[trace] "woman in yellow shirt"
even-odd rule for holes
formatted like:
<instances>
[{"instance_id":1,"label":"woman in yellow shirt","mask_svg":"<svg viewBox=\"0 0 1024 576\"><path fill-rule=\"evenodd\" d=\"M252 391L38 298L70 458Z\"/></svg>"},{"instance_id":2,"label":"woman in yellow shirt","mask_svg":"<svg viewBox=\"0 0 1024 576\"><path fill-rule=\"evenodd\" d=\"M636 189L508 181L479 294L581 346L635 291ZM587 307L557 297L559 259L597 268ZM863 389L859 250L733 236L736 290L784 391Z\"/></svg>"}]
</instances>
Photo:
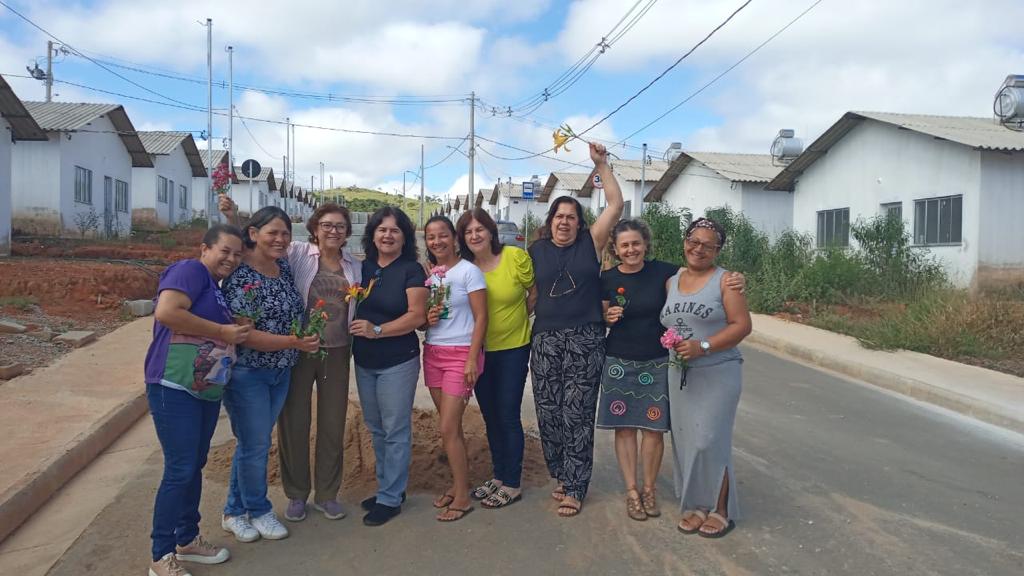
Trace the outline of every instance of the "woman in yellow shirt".
<instances>
[{"instance_id":1,"label":"woman in yellow shirt","mask_svg":"<svg viewBox=\"0 0 1024 576\"><path fill-rule=\"evenodd\" d=\"M488 324L486 335L484 369L474 389L485 423L495 477L475 489L472 495L488 508L500 508L521 499L520 486L524 447L524 435L520 413L530 354L530 334L529 315L536 300L532 262L528 254L520 248L502 245L499 241L496 223L484 210L478 208L461 215L456 227L461 256L477 265L484 274L487 288Z\"/></svg>"}]
</instances>

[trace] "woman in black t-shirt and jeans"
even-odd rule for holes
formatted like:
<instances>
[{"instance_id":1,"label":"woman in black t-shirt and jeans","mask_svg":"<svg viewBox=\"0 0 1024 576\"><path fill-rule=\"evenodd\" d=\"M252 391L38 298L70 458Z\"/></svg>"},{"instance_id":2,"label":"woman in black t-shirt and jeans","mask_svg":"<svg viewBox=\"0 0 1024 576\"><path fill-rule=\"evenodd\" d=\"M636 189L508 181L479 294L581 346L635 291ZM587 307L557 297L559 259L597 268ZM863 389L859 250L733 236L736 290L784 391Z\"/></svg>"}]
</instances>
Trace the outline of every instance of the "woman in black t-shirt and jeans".
<instances>
[{"instance_id":1,"label":"woman in black t-shirt and jeans","mask_svg":"<svg viewBox=\"0 0 1024 576\"><path fill-rule=\"evenodd\" d=\"M590 155L595 165L595 184L603 182L607 205L588 231L579 202L569 196L552 200L541 238L530 246L529 253L533 260L538 294L531 352L531 366L534 396L543 451L550 475L559 483L551 496L559 501L558 514L563 517L576 516L580 511L590 483L593 465L594 418L604 354L605 328L602 317L599 254L607 244L610 232L623 210L622 193L607 161L607 152L603 145L590 143Z\"/></svg>"},{"instance_id":2,"label":"woman in black t-shirt and jeans","mask_svg":"<svg viewBox=\"0 0 1024 576\"><path fill-rule=\"evenodd\" d=\"M656 483L664 450L663 435L669 428L669 405L667 384L668 352L659 342L664 330L659 315L667 297L666 282L680 269L673 263L645 259L650 247L651 234L647 225L637 218L618 221L611 233L612 252L620 262L618 266L605 271L602 276L602 295L605 321L610 327L606 340L606 349L596 427L615 430L615 450L627 491L627 513L634 521L661 515L656 495ZM637 430L641 430L640 462L643 475L643 492L637 490L638 447ZM727 278L727 285L734 289L743 289L744 279L740 273Z\"/></svg>"},{"instance_id":3,"label":"woman in black t-shirt and jeans","mask_svg":"<svg viewBox=\"0 0 1024 576\"><path fill-rule=\"evenodd\" d=\"M350 303L358 307L349 331L352 337L357 386L365 424L371 433L376 459L377 494L363 501L361 506L368 511L362 522L369 526L382 525L400 512L408 479L411 451L411 419L413 403L420 368L419 343L415 330L426 322L426 274L418 262L414 228L408 216L398 208L384 207L372 214L367 224L363 245L366 255L362 268L362 278L368 293L363 301Z\"/></svg>"}]
</instances>

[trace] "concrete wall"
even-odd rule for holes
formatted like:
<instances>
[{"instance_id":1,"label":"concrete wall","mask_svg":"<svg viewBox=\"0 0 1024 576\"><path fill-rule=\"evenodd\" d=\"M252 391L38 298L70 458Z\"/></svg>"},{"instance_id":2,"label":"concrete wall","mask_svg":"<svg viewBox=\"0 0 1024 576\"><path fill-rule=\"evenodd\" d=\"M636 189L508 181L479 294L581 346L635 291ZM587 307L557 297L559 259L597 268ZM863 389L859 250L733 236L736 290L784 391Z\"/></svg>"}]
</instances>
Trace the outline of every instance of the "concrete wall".
<instances>
[{"instance_id":1,"label":"concrete wall","mask_svg":"<svg viewBox=\"0 0 1024 576\"><path fill-rule=\"evenodd\" d=\"M773 241L779 237L783 232L793 228L793 194L785 191L770 191L764 189L765 183L741 183L742 201L740 208L743 215L747 217L755 228L765 233Z\"/></svg>"},{"instance_id":2,"label":"concrete wall","mask_svg":"<svg viewBox=\"0 0 1024 576\"><path fill-rule=\"evenodd\" d=\"M246 215L253 214L266 204L261 204L261 198L265 199L269 198L268 182L252 182L251 187L251 200L250 197L250 181L244 181L237 184L232 185L232 196L234 200L239 207L240 212Z\"/></svg>"},{"instance_id":3,"label":"concrete wall","mask_svg":"<svg viewBox=\"0 0 1024 576\"><path fill-rule=\"evenodd\" d=\"M151 155L154 164L154 168L133 168L133 179L136 191L132 208L132 220L135 225L163 228L174 226L192 220L192 196L193 178L191 168L183 149L179 146L168 155ZM158 199L158 183L161 176L173 183L165 202ZM182 195L181 186L185 186L185 207L181 208L180 199Z\"/></svg>"},{"instance_id":4,"label":"concrete wall","mask_svg":"<svg viewBox=\"0 0 1024 576\"><path fill-rule=\"evenodd\" d=\"M95 213L99 220L98 230L87 232L86 236L103 235L107 217L113 232L123 235L130 234L131 224L125 215L116 213L112 197L109 215L105 214L104 176L129 183L129 205L131 205L132 175L131 159L112 123L104 116L88 124L86 128L94 132L79 132L72 134L70 139L65 135L51 134L49 142L23 142L16 146L12 158L14 211L12 224L15 229L32 234L57 234L80 235L75 215ZM79 203L74 200L75 166L93 170L92 203Z\"/></svg>"},{"instance_id":5,"label":"concrete wall","mask_svg":"<svg viewBox=\"0 0 1024 576\"><path fill-rule=\"evenodd\" d=\"M929 250L943 265L953 282L962 288L972 285L978 265L981 154L967 147L866 119L832 147L830 151L807 169L797 182L793 198L793 225L796 230L815 236L817 232L817 211L849 207L851 224L860 219L880 215L882 203L901 202L904 221L912 233L914 224L914 200L963 194L962 242L956 245L930 246Z\"/></svg>"},{"instance_id":6,"label":"concrete wall","mask_svg":"<svg viewBox=\"0 0 1024 576\"><path fill-rule=\"evenodd\" d=\"M668 188L662 198L662 202L674 209L687 211L695 218L704 216L708 208L727 206L736 211L742 211L744 198L742 184L735 184L699 162L691 161Z\"/></svg>"},{"instance_id":7,"label":"concrete wall","mask_svg":"<svg viewBox=\"0 0 1024 576\"><path fill-rule=\"evenodd\" d=\"M1024 228L1019 221L1024 213L1024 153L981 152L981 173L980 192L981 200L979 214L978 239L979 267L976 281L979 286L994 286L1024 282Z\"/></svg>"},{"instance_id":8,"label":"concrete wall","mask_svg":"<svg viewBox=\"0 0 1024 576\"><path fill-rule=\"evenodd\" d=\"M11 190L12 178L11 174L12 134L8 122L0 117L0 256L10 256L12 202L11 197Z\"/></svg>"}]
</instances>

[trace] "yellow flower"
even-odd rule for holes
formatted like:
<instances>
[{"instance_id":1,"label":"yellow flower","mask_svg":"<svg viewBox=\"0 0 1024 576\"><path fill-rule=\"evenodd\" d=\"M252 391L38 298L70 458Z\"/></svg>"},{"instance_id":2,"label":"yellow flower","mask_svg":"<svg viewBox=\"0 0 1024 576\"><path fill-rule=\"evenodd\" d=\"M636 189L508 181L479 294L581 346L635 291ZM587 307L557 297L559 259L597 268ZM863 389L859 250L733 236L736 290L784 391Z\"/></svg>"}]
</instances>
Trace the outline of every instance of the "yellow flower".
<instances>
[{"instance_id":1,"label":"yellow flower","mask_svg":"<svg viewBox=\"0 0 1024 576\"><path fill-rule=\"evenodd\" d=\"M571 151L566 145L571 137L568 133L564 133L560 127L553 132L554 147L554 151L556 154L561 147L567 152Z\"/></svg>"}]
</instances>

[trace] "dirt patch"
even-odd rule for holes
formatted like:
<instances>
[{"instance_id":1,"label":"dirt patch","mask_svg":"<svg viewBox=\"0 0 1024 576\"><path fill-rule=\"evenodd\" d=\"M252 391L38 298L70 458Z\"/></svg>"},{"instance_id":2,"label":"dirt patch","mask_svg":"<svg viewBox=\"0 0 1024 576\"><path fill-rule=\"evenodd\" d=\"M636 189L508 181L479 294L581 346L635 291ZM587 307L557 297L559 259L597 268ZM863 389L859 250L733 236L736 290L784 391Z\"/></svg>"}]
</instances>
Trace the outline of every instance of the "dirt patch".
<instances>
[{"instance_id":1,"label":"dirt patch","mask_svg":"<svg viewBox=\"0 0 1024 576\"><path fill-rule=\"evenodd\" d=\"M452 485L447 458L441 444L437 415L431 411L415 409L412 416L413 432L412 460L410 470L408 491L438 493ZM348 409L345 438L343 492L361 497L372 493L376 490L375 460L370 431L365 426L359 405L352 403ZM467 409L463 419L471 483L478 484L492 477L491 460L483 421L478 408L471 404ZM539 440L527 434L522 477L523 486L542 486L549 480ZM205 472L206 478L222 484L228 484L236 440L232 439L211 449ZM274 431L268 466L268 482L273 485L280 485L280 469L278 453L277 435ZM311 456L315 451L315 409L313 415L314 428L310 448Z\"/></svg>"},{"instance_id":2,"label":"dirt patch","mask_svg":"<svg viewBox=\"0 0 1024 576\"><path fill-rule=\"evenodd\" d=\"M185 258L197 256L200 243L206 228L165 231L152 231L138 230L134 231L132 240L101 240L54 237L14 237L12 244L12 255L26 257L74 258L99 258L149 261L166 264Z\"/></svg>"},{"instance_id":3,"label":"dirt patch","mask_svg":"<svg viewBox=\"0 0 1024 576\"><path fill-rule=\"evenodd\" d=\"M99 316L110 317L110 310L119 311L124 300L151 298L155 296L159 273L164 266L147 266L106 262L75 262L47 259L13 259L0 261L0 297L22 297L32 299L45 313L75 319L85 319Z\"/></svg>"}]
</instances>

